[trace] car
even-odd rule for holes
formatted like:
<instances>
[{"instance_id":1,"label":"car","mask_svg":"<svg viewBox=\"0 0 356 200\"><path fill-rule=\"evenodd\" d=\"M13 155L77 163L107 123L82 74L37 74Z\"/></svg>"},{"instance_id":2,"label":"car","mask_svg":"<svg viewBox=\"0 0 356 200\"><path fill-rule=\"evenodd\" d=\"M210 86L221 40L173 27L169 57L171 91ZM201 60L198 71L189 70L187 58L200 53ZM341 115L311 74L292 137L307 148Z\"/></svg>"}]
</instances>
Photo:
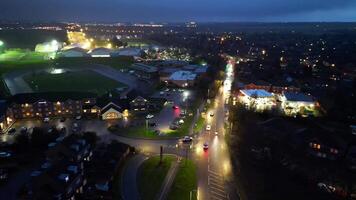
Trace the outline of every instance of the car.
<instances>
[{"instance_id":1,"label":"car","mask_svg":"<svg viewBox=\"0 0 356 200\"><path fill-rule=\"evenodd\" d=\"M180 108L176 105L172 106L173 109L178 109Z\"/></svg>"},{"instance_id":2,"label":"car","mask_svg":"<svg viewBox=\"0 0 356 200\"><path fill-rule=\"evenodd\" d=\"M184 124L184 120L182 119L181 118L178 122L179 126L180 125Z\"/></svg>"},{"instance_id":3,"label":"car","mask_svg":"<svg viewBox=\"0 0 356 200\"><path fill-rule=\"evenodd\" d=\"M164 95L164 92L162 91L161 90L160 95Z\"/></svg>"},{"instance_id":4,"label":"car","mask_svg":"<svg viewBox=\"0 0 356 200\"><path fill-rule=\"evenodd\" d=\"M26 133L28 129L26 128L28 127L22 127L20 130L21 133Z\"/></svg>"},{"instance_id":5,"label":"car","mask_svg":"<svg viewBox=\"0 0 356 200\"><path fill-rule=\"evenodd\" d=\"M66 120L66 118L65 117L61 117L60 120L60 122L65 122Z\"/></svg>"},{"instance_id":6,"label":"car","mask_svg":"<svg viewBox=\"0 0 356 200\"><path fill-rule=\"evenodd\" d=\"M215 133L216 137L218 134L218 132L216 130Z\"/></svg>"},{"instance_id":7,"label":"car","mask_svg":"<svg viewBox=\"0 0 356 200\"><path fill-rule=\"evenodd\" d=\"M207 125L206 127L206 131L210 131L211 129L211 125Z\"/></svg>"},{"instance_id":8,"label":"car","mask_svg":"<svg viewBox=\"0 0 356 200\"><path fill-rule=\"evenodd\" d=\"M11 157L11 153L5 151L1 151L0 154L0 158L6 158Z\"/></svg>"},{"instance_id":9,"label":"car","mask_svg":"<svg viewBox=\"0 0 356 200\"><path fill-rule=\"evenodd\" d=\"M175 130L179 128L177 127L179 126L172 124L168 127L172 130Z\"/></svg>"},{"instance_id":10,"label":"car","mask_svg":"<svg viewBox=\"0 0 356 200\"><path fill-rule=\"evenodd\" d=\"M16 129L14 128L10 128L8 132L8 134L14 134L16 131Z\"/></svg>"},{"instance_id":11,"label":"car","mask_svg":"<svg viewBox=\"0 0 356 200\"><path fill-rule=\"evenodd\" d=\"M52 133L53 132L53 128L49 128L48 131L48 133Z\"/></svg>"},{"instance_id":12,"label":"car","mask_svg":"<svg viewBox=\"0 0 356 200\"><path fill-rule=\"evenodd\" d=\"M205 151L208 150L209 146L207 142L206 141L203 145L203 148Z\"/></svg>"},{"instance_id":13,"label":"car","mask_svg":"<svg viewBox=\"0 0 356 200\"><path fill-rule=\"evenodd\" d=\"M8 179L8 171L5 169L0 169L0 181L3 181Z\"/></svg>"},{"instance_id":14,"label":"car","mask_svg":"<svg viewBox=\"0 0 356 200\"><path fill-rule=\"evenodd\" d=\"M154 115L152 114L148 114L146 117L146 119L150 119L154 117Z\"/></svg>"},{"instance_id":15,"label":"car","mask_svg":"<svg viewBox=\"0 0 356 200\"><path fill-rule=\"evenodd\" d=\"M75 119L77 120L81 120L82 117L79 115L80 116L76 116Z\"/></svg>"},{"instance_id":16,"label":"car","mask_svg":"<svg viewBox=\"0 0 356 200\"><path fill-rule=\"evenodd\" d=\"M43 119L43 122L47 123L51 120L47 117Z\"/></svg>"},{"instance_id":17,"label":"car","mask_svg":"<svg viewBox=\"0 0 356 200\"><path fill-rule=\"evenodd\" d=\"M214 116L214 113L212 112L211 111L209 115L212 117Z\"/></svg>"},{"instance_id":18,"label":"car","mask_svg":"<svg viewBox=\"0 0 356 200\"><path fill-rule=\"evenodd\" d=\"M189 136L184 136L182 140L183 144L184 143L192 142L193 138Z\"/></svg>"},{"instance_id":19,"label":"car","mask_svg":"<svg viewBox=\"0 0 356 200\"><path fill-rule=\"evenodd\" d=\"M154 122L152 122L148 124L150 127L156 127L158 125Z\"/></svg>"}]
</instances>

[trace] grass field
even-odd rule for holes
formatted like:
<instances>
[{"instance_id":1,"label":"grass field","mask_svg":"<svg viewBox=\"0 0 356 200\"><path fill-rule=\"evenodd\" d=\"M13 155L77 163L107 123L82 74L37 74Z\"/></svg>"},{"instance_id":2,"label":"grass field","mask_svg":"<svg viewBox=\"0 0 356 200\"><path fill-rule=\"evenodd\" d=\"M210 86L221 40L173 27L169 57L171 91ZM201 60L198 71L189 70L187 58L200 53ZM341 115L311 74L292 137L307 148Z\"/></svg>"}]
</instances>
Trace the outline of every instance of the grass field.
<instances>
[{"instance_id":1,"label":"grass field","mask_svg":"<svg viewBox=\"0 0 356 200\"><path fill-rule=\"evenodd\" d=\"M125 86L125 85L114 80L105 77L101 75L94 72L88 71L80 71L76 72L67 72L59 74L51 74L46 72L42 72L37 74L32 74L23 78L30 86L35 92L61 91L81 91L92 92L101 95L108 91L116 88Z\"/></svg>"},{"instance_id":2,"label":"grass field","mask_svg":"<svg viewBox=\"0 0 356 200\"><path fill-rule=\"evenodd\" d=\"M181 161L178 172L177 173L174 181L170 191L168 195L168 200L180 200L185 199L189 200L190 199L190 195L192 195L192 200L196 200L197 198L197 168L193 162L193 161L185 159Z\"/></svg>"},{"instance_id":3,"label":"grass field","mask_svg":"<svg viewBox=\"0 0 356 200\"><path fill-rule=\"evenodd\" d=\"M162 162L163 163L159 164L160 157L159 156L155 156L145 161L139 169L139 173L140 173L138 181L138 186L141 198L145 200L154 200L158 193L169 169L170 169L172 163L175 159L175 157L173 156L163 156Z\"/></svg>"}]
</instances>

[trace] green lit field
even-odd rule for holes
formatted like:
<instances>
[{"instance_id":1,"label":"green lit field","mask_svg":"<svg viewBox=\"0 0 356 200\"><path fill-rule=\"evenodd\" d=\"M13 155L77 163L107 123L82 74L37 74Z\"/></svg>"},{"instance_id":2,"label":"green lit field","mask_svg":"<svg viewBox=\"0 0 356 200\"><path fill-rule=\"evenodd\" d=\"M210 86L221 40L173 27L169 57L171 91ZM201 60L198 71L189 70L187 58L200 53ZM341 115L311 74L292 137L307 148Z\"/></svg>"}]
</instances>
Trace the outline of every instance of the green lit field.
<instances>
[{"instance_id":1,"label":"green lit field","mask_svg":"<svg viewBox=\"0 0 356 200\"><path fill-rule=\"evenodd\" d=\"M30 86L35 92L61 91L79 91L92 92L100 95L104 94L109 91L119 87L124 87L125 85L121 83L91 71L77 71L75 72L67 72L59 74L51 74L46 72L42 72L37 74L32 74L24 77L24 79Z\"/></svg>"}]
</instances>

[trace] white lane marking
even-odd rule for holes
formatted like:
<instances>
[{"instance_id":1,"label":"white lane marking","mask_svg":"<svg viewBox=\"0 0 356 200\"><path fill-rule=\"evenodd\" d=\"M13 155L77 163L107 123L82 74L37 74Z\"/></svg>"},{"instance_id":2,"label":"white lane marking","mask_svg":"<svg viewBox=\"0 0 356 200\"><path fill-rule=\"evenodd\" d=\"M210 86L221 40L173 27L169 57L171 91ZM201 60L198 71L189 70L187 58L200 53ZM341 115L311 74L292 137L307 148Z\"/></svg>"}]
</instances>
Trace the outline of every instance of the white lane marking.
<instances>
[{"instance_id":1,"label":"white lane marking","mask_svg":"<svg viewBox=\"0 0 356 200\"><path fill-rule=\"evenodd\" d=\"M226 195L223 195L219 193L213 192L215 191L210 191L212 194L213 195L221 197L225 199L227 198Z\"/></svg>"},{"instance_id":2,"label":"white lane marking","mask_svg":"<svg viewBox=\"0 0 356 200\"><path fill-rule=\"evenodd\" d=\"M215 190L224 194L225 194L225 190L217 187L210 187L211 190Z\"/></svg>"}]
</instances>

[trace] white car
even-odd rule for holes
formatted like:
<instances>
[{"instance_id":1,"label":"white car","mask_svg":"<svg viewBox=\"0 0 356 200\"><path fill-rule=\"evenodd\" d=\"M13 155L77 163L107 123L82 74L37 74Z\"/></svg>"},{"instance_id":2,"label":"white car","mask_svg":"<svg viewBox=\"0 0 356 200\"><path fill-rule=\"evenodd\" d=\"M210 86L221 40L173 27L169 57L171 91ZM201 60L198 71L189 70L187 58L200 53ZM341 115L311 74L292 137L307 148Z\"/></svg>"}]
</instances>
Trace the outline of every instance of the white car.
<instances>
[{"instance_id":1,"label":"white car","mask_svg":"<svg viewBox=\"0 0 356 200\"><path fill-rule=\"evenodd\" d=\"M74 119L79 120L82 118L79 114L79 116L75 116L77 117Z\"/></svg>"},{"instance_id":2,"label":"white car","mask_svg":"<svg viewBox=\"0 0 356 200\"><path fill-rule=\"evenodd\" d=\"M47 117L45 118L44 118L43 122L47 123L51 120Z\"/></svg>"},{"instance_id":3,"label":"white car","mask_svg":"<svg viewBox=\"0 0 356 200\"><path fill-rule=\"evenodd\" d=\"M191 142L192 142L193 138L189 136L184 136L184 139L183 137L182 142L186 143Z\"/></svg>"},{"instance_id":4,"label":"white car","mask_svg":"<svg viewBox=\"0 0 356 200\"><path fill-rule=\"evenodd\" d=\"M211 129L211 125L207 125L206 127L206 131L210 131Z\"/></svg>"},{"instance_id":5,"label":"white car","mask_svg":"<svg viewBox=\"0 0 356 200\"><path fill-rule=\"evenodd\" d=\"M146 116L146 119L152 119L154 116L155 115L149 114Z\"/></svg>"}]
</instances>

